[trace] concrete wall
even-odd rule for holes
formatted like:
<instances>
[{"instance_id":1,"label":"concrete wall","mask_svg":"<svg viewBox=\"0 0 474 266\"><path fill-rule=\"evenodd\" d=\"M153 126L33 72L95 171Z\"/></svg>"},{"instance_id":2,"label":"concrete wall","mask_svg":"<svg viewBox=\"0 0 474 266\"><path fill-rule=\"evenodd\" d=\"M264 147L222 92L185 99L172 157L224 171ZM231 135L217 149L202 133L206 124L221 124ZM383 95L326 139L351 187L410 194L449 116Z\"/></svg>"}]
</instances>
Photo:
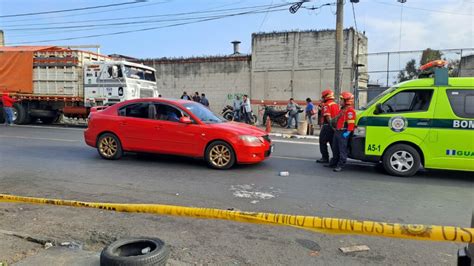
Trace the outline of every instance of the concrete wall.
<instances>
[{"instance_id":1,"label":"concrete wall","mask_svg":"<svg viewBox=\"0 0 474 266\"><path fill-rule=\"evenodd\" d=\"M235 94L250 94L250 56L236 56L234 57L218 57L200 58L178 59L146 60L145 64L155 68L158 87L160 92L164 97L175 98L179 98L185 90L191 96L194 92L205 93L210 102L211 109L216 112L220 112L225 104L231 102Z\"/></svg>"},{"instance_id":2,"label":"concrete wall","mask_svg":"<svg viewBox=\"0 0 474 266\"><path fill-rule=\"evenodd\" d=\"M470 56L465 56L461 58L460 67L460 71L459 76L462 77L474 77L474 55L468 55Z\"/></svg>"},{"instance_id":3,"label":"concrete wall","mask_svg":"<svg viewBox=\"0 0 474 266\"><path fill-rule=\"evenodd\" d=\"M303 100L307 97L319 100L321 91L328 88L333 88L334 80L335 48L335 31L331 30L324 31L312 31L253 34L252 39L252 97L256 99L277 100L285 100L292 97L298 100ZM355 79L355 75L353 66L357 60L357 48L360 53L367 53L367 37L358 34L352 29L346 29L344 33L343 62L343 90L353 91ZM366 88L367 78L363 78L359 84L362 88ZM367 66L366 57L359 57L360 62Z\"/></svg>"},{"instance_id":4,"label":"concrete wall","mask_svg":"<svg viewBox=\"0 0 474 266\"><path fill-rule=\"evenodd\" d=\"M287 101L291 96L299 101L303 101L308 97L319 100L321 91L328 88L333 88L334 80L335 48L335 31L331 30L317 31L265 33L252 35L252 56L203 57L182 59L169 59L141 60L147 65L154 67L157 71L156 75L160 93L165 97L178 98L184 90L191 94L196 91L207 93L213 111L220 112L223 106L232 102L233 94L248 94L252 100L258 100ZM343 90L354 91L355 85L355 75L354 66L358 61L367 67L367 57L357 55L367 53L367 38L356 33L353 28L344 30L343 77ZM359 87L365 92L367 85L367 75L360 77ZM360 101L365 104L366 92ZM359 70L365 72L365 66Z\"/></svg>"}]
</instances>

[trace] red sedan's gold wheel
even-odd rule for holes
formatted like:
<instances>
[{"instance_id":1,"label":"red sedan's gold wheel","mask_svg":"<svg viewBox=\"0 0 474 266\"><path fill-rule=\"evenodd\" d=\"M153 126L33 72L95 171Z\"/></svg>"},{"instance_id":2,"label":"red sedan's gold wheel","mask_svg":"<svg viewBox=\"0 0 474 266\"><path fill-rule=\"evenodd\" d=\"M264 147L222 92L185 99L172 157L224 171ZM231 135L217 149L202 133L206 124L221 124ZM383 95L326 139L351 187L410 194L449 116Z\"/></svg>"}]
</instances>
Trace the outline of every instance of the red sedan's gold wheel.
<instances>
[{"instance_id":1,"label":"red sedan's gold wheel","mask_svg":"<svg viewBox=\"0 0 474 266\"><path fill-rule=\"evenodd\" d=\"M118 139L115 135L107 133L103 135L99 138L97 148L99 153L103 158L108 159L118 159L120 158L122 154L122 150L121 145Z\"/></svg>"},{"instance_id":2,"label":"red sedan's gold wheel","mask_svg":"<svg viewBox=\"0 0 474 266\"><path fill-rule=\"evenodd\" d=\"M210 160L212 164L218 167L224 167L230 162L231 158L231 152L229 148L223 145L214 145L210 152Z\"/></svg>"},{"instance_id":3,"label":"red sedan's gold wheel","mask_svg":"<svg viewBox=\"0 0 474 266\"><path fill-rule=\"evenodd\" d=\"M231 167L235 164L235 157L234 152L232 148L228 143L221 141L217 141L210 144L206 150L206 159L208 163L212 168L219 169L227 169Z\"/></svg>"}]
</instances>

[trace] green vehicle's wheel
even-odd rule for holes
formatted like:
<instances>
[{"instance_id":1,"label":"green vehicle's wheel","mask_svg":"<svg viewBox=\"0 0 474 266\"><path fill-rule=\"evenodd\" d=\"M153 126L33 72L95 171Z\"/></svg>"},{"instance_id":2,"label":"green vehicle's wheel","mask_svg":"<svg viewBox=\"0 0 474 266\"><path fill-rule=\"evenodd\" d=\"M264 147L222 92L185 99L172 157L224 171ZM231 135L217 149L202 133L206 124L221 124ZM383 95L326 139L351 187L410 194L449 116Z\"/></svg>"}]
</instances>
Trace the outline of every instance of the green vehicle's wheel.
<instances>
[{"instance_id":1,"label":"green vehicle's wheel","mask_svg":"<svg viewBox=\"0 0 474 266\"><path fill-rule=\"evenodd\" d=\"M406 177L413 176L419 170L421 162L419 153L416 149L408 145L404 144L396 144L388 149L384 154L383 159L383 164L384 168L390 175Z\"/></svg>"}]
</instances>

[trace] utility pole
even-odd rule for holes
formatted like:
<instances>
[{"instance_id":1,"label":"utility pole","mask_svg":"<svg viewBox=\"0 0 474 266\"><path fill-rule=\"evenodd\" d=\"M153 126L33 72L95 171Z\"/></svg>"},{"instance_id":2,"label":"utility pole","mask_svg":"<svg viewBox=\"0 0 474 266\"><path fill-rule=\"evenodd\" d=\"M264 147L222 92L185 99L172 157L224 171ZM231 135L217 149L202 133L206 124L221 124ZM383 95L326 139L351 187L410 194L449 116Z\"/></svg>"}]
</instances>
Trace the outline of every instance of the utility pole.
<instances>
[{"instance_id":1,"label":"utility pole","mask_svg":"<svg viewBox=\"0 0 474 266\"><path fill-rule=\"evenodd\" d=\"M335 75L334 88L336 96L339 96L341 92L342 80L343 68L342 70L343 48L343 14L344 0L337 0L336 29L336 42L335 49L336 47L335 56Z\"/></svg>"}]
</instances>

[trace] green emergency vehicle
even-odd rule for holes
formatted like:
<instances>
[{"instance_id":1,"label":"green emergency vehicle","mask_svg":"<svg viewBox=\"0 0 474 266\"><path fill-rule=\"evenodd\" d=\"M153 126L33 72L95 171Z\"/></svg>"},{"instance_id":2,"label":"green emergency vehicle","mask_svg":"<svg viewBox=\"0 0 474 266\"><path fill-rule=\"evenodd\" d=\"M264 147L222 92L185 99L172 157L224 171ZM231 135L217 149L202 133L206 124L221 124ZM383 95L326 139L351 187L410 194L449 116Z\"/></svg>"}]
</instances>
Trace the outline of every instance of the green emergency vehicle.
<instances>
[{"instance_id":1,"label":"green emergency vehicle","mask_svg":"<svg viewBox=\"0 0 474 266\"><path fill-rule=\"evenodd\" d=\"M448 78L448 69L441 67L445 64L438 61L429 63L434 69L434 76L430 78L421 78L400 83L386 90L371 101L357 113L357 128L350 142L350 157L358 160L381 163L383 167L389 174L399 176L413 176L422 166L426 169L440 169L470 171L474 171L474 77L456 78Z\"/></svg>"}]
</instances>

